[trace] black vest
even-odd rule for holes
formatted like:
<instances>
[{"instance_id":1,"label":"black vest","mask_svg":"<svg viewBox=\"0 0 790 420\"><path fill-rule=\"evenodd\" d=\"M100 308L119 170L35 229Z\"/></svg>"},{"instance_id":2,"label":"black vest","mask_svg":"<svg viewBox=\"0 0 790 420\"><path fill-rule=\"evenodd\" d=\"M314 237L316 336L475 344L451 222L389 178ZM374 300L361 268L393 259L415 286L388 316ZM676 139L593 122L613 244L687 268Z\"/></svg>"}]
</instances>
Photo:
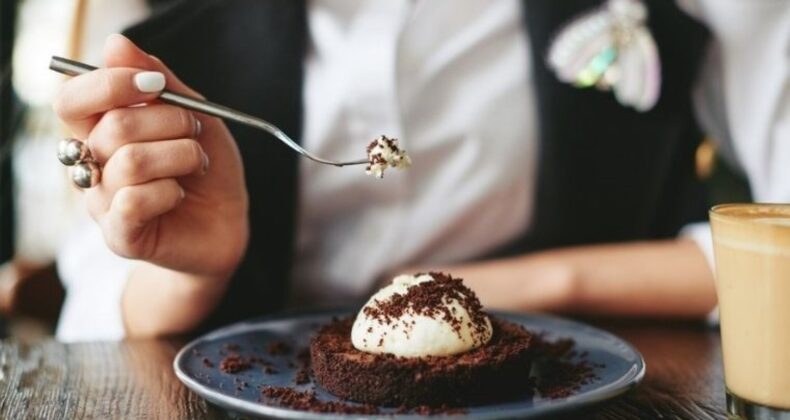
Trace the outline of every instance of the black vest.
<instances>
[{"instance_id":1,"label":"black vest","mask_svg":"<svg viewBox=\"0 0 790 420\"><path fill-rule=\"evenodd\" d=\"M11 86L12 74L12 50L14 39L18 0L3 0L0 4L0 264L4 263L12 258L14 251L14 215L15 211L13 197L12 166L11 161L12 139L21 118L21 106L16 99Z\"/></svg>"},{"instance_id":2,"label":"black vest","mask_svg":"<svg viewBox=\"0 0 790 420\"><path fill-rule=\"evenodd\" d=\"M705 218L705 195L694 175L694 152L701 137L693 119L689 94L707 36L705 30L681 12L670 0L649 1L649 26L655 37L662 62L663 82L660 101L652 111L641 114L617 104L612 94L573 88L558 82L543 63L548 43L565 21L601 2L594 0L524 0L523 15L531 44L540 136L537 196L532 224L519 240L496 254L501 255L578 244L673 237L685 223ZM297 139L301 138L303 61L308 40L305 1L287 0L185 0L159 11L148 20L128 30L127 35L146 50L164 60L182 79L209 99L269 120ZM236 274L226 296L206 326L211 326L281 309L287 295L294 243L298 168L297 155L269 135L229 123L243 156L250 199L251 240L247 255Z\"/></svg>"}]
</instances>

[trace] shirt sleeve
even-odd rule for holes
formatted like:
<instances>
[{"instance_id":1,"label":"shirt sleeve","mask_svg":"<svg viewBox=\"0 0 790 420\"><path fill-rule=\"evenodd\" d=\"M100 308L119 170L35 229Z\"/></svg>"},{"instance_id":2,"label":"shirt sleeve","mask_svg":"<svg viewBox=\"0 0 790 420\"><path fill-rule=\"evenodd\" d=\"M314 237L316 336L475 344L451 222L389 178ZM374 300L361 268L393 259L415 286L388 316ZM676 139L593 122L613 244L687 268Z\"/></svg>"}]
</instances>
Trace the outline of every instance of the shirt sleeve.
<instances>
[{"instance_id":1,"label":"shirt sleeve","mask_svg":"<svg viewBox=\"0 0 790 420\"><path fill-rule=\"evenodd\" d=\"M701 126L717 141L722 158L747 176L754 202L790 202L790 144L787 140L790 136L790 62L787 55L790 50L790 2L766 0L743 1L735 0L678 0L684 9L702 21L711 30L712 38L694 94L695 109Z\"/></svg>"},{"instance_id":2,"label":"shirt sleeve","mask_svg":"<svg viewBox=\"0 0 790 420\"><path fill-rule=\"evenodd\" d=\"M736 0L676 0L684 10L704 23L712 33L711 45L694 93L695 110L701 125L718 142L719 150L724 159L747 176L754 202L790 202L790 144L786 141L790 136L790 65L787 56L790 39L790 3L785 1L757 0L747 2ZM712 270L714 261L710 226L706 223L688 225L680 234L695 241L705 255ZM711 313L711 319L718 320L718 312Z\"/></svg>"},{"instance_id":3,"label":"shirt sleeve","mask_svg":"<svg viewBox=\"0 0 790 420\"><path fill-rule=\"evenodd\" d=\"M684 237L694 241L704 256L711 271L715 273L715 263L713 249L711 228L709 222L701 222L687 225L680 232L679 237ZM712 325L718 325L719 317L718 307L708 314L707 319L708 323Z\"/></svg>"},{"instance_id":4,"label":"shirt sleeve","mask_svg":"<svg viewBox=\"0 0 790 420\"><path fill-rule=\"evenodd\" d=\"M100 230L96 224L86 219L73 234L69 236L61 247L57 259L59 275L66 291L66 295L56 332L57 339L65 342L111 340L121 340L125 334L121 309L121 299L125 285L133 266L133 261L117 256L106 246Z\"/></svg>"},{"instance_id":5,"label":"shirt sleeve","mask_svg":"<svg viewBox=\"0 0 790 420\"><path fill-rule=\"evenodd\" d=\"M711 228L708 222L691 223L684 227L679 234L680 237L684 237L690 239L695 242L705 257L708 264L711 270L715 270Z\"/></svg>"}]
</instances>

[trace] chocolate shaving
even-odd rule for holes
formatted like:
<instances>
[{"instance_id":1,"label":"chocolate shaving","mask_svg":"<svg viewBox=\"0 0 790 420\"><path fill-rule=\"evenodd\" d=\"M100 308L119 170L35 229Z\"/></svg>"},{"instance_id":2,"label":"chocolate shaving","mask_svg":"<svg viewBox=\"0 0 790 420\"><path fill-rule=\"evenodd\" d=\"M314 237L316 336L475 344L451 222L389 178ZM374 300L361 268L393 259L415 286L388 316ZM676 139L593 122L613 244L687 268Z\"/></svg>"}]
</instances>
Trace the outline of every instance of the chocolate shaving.
<instances>
[{"instance_id":1,"label":"chocolate shaving","mask_svg":"<svg viewBox=\"0 0 790 420\"><path fill-rule=\"evenodd\" d=\"M422 405L414 407L400 406L393 414L399 415L414 414L424 416L449 415L460 415L467 414L466 409L444 405L437 407L433 407L426 405Z\"/></svg>"},{"instance_id":2,"label":"chocolate shaving","mask_svg":"<svg viewBox=\"0 0 790 420\"><path fill-rule=\"evenodd\" d=\"M272 356L276 356L288 354L291 352L291 348L289 344L283 341L275 340L270 343L267 348L267 352Z\"/></svg>"},{"instance_id":3,"label":"chocolate shaving","mask_svg":"<svg viewBox=\"0 0 790 420\"><path fill-rule=\"evenodd\" d=\"M262 366L272 366L273 364L272 362L264 358L256 356L252 356L247 359L251 364L256 364Z\"/></svg>"},{"instance_id":4,"label":"chocolate shaving","mask_svg":"<svg viewBox=\"0 0 790 420\"><path fill-rule=\"evenodd\" d=\"M296 360L301 363L304 364L309 364L311 360L311 356L310 353L309 348L301 348L296 355Z\"/></svg>"},{"instance_id":5,"label":"chocolate shaving","mask_svg":"<svg viewBox=\"0 0 790 420\"><path fill-rule=\"evenodd\" d=\"M245 389L249 386L247 382L242 380L238 378L234 378L234 383L237 385L236 388L237 391L241 391Z\"/></svg>"},{"instance_id":6,"label":"chocolate shaving","mask_svg":"<svg viewBox=\"0 0 790 420\"><path fill-rule=\"evenodd\" d=\"M566 398L578 392L582 386L591 383L599 378L593 369L606 366L589 362L586 351L578 355L575 350L575 340L568 338L560 338L552 342L541 335L534 335L531 346L533 357L533 365L536 371L536 377L533 385L535 389L542 397L550 399Z\"/></svg>"},{"instance_id":7,"label":"chocolate shaving","mask_svg":"<svg viewBox=\"0 0 790 420\"><path fill-rule=\"evenodd\" d=\"M233 374L243 370L249 369L250 365L249 361L245 359L238 355L227 355L220 363L219 369L224 372Z\"/></svg>"},{"instance_id":8,"label":"chocolate shaving","mask_svg":"<svg viewBox=\"0 0 790 420\"><path fill-rule=\"evenodd\" d=\"M379 408L373 405L363 405L332 401L323 401L318 399L313 391L301 391L285 387L275 387L267 386L262 389L262 395L267 398L277 401L280 405L291 409L322 413L356 414L367 415L381 414Z\"/></svg>"},{"instance_id":9,"label":"chocolate shaving","mask_svg":"<svg viewBox=\"0 0 790 420\"><path fill-rule=\"evenodd\" d=\"M295 383L298 385L302 385L310 382L310 372L309 374L310 368L307 366L301 366L297 371L295 378Z\"/></svg>"}]
</instances>

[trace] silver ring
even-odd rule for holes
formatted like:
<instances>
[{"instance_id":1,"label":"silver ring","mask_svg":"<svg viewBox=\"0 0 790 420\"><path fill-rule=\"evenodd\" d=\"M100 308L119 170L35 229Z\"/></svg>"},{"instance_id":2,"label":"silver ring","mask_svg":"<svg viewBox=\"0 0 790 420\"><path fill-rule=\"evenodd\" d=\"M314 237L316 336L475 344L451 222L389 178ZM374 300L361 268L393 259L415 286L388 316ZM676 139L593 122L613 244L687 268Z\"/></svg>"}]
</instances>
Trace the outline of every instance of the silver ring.
<instances>
[{"instance_id":1,"label":"silver ring","mask_svg":"<svg viewBox=\"0 0 790 420\"><path fill-rule=\"evenodd\" d=\"M96 162L91 160L77 164L72 171L72 181L79 187L85 189L94 187L100 182L101 174L101 170Z\"/></svg>"},{"instance_id":2,"label":"silver ring","mask_svg":"<svg viewBox=\"0 0 790 420\"><path fill-rule=\"evenodd\" d=\"M72 166L86 160L90 155L89 149L85 143L73 138L68 138L60 141L58 145L58 158L60 162L67 166Z\"/></svg>"},{"instance_id":3,"label":"silver ring","mask_svg":"<svg viewBox=\"0 0 790 420\"><path fill-rule=\"evenodd\" d=\"M58 145L58 158L60 162L67 166L73 167L71 174L72 181L79 187L84 189L94 187L100 182L101 176L101 169L97 162L94 160L86 143L74 138L68 138L60 141Z\"/></svg>"}]
</instances>

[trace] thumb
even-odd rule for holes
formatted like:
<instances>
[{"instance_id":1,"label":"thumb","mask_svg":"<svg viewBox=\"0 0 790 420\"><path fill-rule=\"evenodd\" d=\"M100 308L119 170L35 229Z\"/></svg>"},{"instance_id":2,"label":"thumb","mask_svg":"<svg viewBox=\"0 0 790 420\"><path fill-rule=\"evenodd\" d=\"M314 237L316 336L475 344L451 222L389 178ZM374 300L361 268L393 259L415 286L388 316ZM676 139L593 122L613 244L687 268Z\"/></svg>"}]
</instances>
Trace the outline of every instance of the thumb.
<instances>
[{"instance_id":1,"label":"thumb","mask_svg":"<svg viewBox=\"0 0 790 420\"><path fill-rule=\"evenodd\" d=\"M166 79L166 88L172 91L187 94L200 96L187 86L159 59L147 53L141 49L126 37L120 34L112 34L106 39L103 52L106 67L128 67L160 72L164 74Z\"/></svg>"}]
</instances>

